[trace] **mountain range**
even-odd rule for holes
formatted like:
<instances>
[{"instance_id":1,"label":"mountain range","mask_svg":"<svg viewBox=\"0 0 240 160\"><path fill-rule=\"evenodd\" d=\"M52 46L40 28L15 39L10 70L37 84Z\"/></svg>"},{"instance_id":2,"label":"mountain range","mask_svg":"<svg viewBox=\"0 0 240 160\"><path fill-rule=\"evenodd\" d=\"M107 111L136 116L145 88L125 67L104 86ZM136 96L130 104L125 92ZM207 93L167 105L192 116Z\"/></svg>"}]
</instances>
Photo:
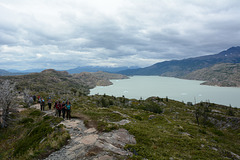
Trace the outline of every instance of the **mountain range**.
<instances>
[{"instance_id":1,"label":"mountain range","mask_svg":"<svg viewBox=\"0 0 240 160\"><path fill-rule=\"evenodd\" d=\"M19 72L11 72L1 69L0 70L0 76L10 76L19 75L23 75L27 73Z\"/></svg>"},{"instance_id":2,"label":"mountain range","mask_svg":"<svg viewBox=\"0 0 240 160\"><path fill-rule=\"evenodd\" d=\"M140 68L135 66L136 67L108 67L92 66L86 66L84 67L78 67L73 69L65 70L69 73L72 74L84 72L96 72L100 71L114 73L124 70L131 69L135 69Z\"/></svg>"},{"instance_id":3,"label":"mountain range","mask_svg":"<svg viewBox=\"0 0 240 160\"><path fill-rule=\"evenodd\" d=\"M91 66L84 66L82 67L77 67L72 69L66 70L63 70L66 71L71 74L75 74L85 72L99 72L99 71L112 73L116 73L123 70L131 69L135 69L140 68L136 66L128 67L109 67ZM6 70L0 69L0 76L7 76L18 75L22 75L32 73L39 73L47 69L40 68L38 69L20 70L10 69ZM62 70L58 70L60 71L64 71Z\"/></svg>"},{"instance_id":4,"label":"mountain range","mask_svg":"<svg viewBox=\"0 0 240 160\"><path fill-rule=\"evenodd\" d=\"M158 75L163 76L176 77L181 78L194 71L205 68L210 67L211 67L216 64L225 63L240 63L240 46L236 47L233 47L214 55L208 55L194 58L190 58L181 60L175 60L160 62L148 67L136 69L130 69L118 72L118 73L128 75Z\"/></svg>"}]
</instances>

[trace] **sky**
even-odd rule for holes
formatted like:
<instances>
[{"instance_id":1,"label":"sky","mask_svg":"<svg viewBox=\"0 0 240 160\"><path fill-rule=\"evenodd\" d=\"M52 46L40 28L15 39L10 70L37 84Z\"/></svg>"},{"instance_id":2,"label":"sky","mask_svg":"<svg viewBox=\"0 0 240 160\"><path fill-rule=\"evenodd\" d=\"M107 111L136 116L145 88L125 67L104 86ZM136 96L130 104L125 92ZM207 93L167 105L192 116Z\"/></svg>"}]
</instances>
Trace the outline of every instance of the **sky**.
<instances>
[{"instance_id":1,"label":"sky","mask_svg":"<svg viewBox=\"0 0 240 160\"><path fill-rule=\"evenodd\" d=\"M240 0L137 0L47 0L0 0L0 69L16 69L20 70L40 68L49 68L65 70L81 66L107 66L111 67L132 66L146 67L158 62L169 60L193 57L218 53L231 47L240 45Z\"/></svg>"}]
</instances>

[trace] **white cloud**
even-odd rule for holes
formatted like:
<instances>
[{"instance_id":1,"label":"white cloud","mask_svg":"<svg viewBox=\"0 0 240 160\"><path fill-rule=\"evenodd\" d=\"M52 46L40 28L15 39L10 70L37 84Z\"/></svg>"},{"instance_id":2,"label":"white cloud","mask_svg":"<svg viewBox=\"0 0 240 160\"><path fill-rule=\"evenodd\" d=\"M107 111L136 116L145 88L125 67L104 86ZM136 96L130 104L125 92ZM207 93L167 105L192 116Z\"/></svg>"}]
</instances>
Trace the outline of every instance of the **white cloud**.
<instances>
[{"instance_id":1,"label":"white cloud","mask_svg":"<svg viewBox=\"0 0 240 160\"><path fill-rule=\"evenodd\" d=\"M45 66L58 69L65 69L73 67L88 65L132 66L146 66L163 60L178 59L216 53L229 47L239 45L240 37L240 9L240 1L236 0L223 0L213 1L203 0L199 1L185 0L174 1L164 0L120 0L116 1L108 0L91 0L87 1L83 0L63 0L59 1L55 0L50 1L44 0L10 0L1 0L0 5L0 50L1 54L0 67L4 69L11 68L16 69L45 68ZM67 63L71 60L71 64Z\"/></svg>"},{"instance_id":2,"label":"white cloud","mask_svg":"<svg viewBox=\"0 0 240 160\"><path fill-rule=\"evenodd\" d=\"M36 54L37 58L40 58L44 56L41 54Z\"/></svg>"}]
</instances>

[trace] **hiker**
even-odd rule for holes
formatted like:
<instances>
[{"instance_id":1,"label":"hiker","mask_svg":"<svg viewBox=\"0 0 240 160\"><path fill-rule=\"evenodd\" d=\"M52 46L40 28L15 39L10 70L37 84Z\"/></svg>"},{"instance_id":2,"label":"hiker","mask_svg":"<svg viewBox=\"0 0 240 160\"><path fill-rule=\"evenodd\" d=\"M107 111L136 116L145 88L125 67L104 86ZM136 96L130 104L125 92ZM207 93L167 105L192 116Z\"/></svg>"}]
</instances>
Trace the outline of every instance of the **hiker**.
<instances>
[{"instance_id":1,"label":"hiker","mask_svg":"<svg viewBox=\"0 0 240 160\"><path fill-rule=\"evenodd\" d=\"M63 100L62 107L62 116L64 120L65 118L65 114L66 106L64 105L66 105L64 101Z\"/></svg>"},{"instance_id":2,"label":"hiker","mask_svg":"<svg viewBox=\"0 0 240 160\"><path fill-rule=\"evenodd\" d=\"M32 105L34 100L33 99L32 95L31 97L30 95L29 100L30 105Z\"/></svg>"},{"instance_id":3,"label":"hiker","mask_svg":"<svg viewBox=\"0 0 240 160\"><path fill-rule=\"evenodd\" d=\"M51 96L50 98L49 96L48 101L49 110L51 110L52 101L51 100Z\"/></svg>"},{"instance_id":4,"label":"hiker","mask_svg":"<svg viewBox=\"0 0 240 160\"><path fill-rule=\"evenodd\" d=\"M70 104L69 100L67 100L66 104L67 118L68 119L70 120L71 116L70 114L71 112L71 102Z\"/></svg>"},{"instance_id":5,"label":"hiker","mask_svg":"<svg viewBox=\"0 0 240 160\"><path fill-rule=\"evenodd\" d=\"M38 101L41 105L41 99L42 99L39 95L38 97Z\"/></svg>"},{"instance_id":6,"label":"hiker","mask_svg":"<svg viewBox=\"0 0 240 160\"><path fill-rule=\"evenodd\" d=\"M45 103L44 99L42 98L40 102L41 107L41 111L44 111Z\"/></svg>"},{"instance_id":7,"label":"hiker","mask_svg":"<svg viewBox=\"0 0 240 160\"><path fill-rule=\"evenodd\" d=\"M33 97L34 102L36 102L36 98L37 98L35 94Z\"/></svg>"},{"instance_id":8,"label":"hiker","mask_svg":"<svg viewBox=\"0 0 240 160\"><path fill-rule=\"evenodd\" d=\"M62 117L61 116L62 105L60 101L58 101L57 105L58 117Z\"/></svg>"},{"instance_id":9,"label":"hiker","mask_svg":"<svg viewBox=\"0 0 240 160\"><path fill-rule=\"evenodd\" d=\"M58 104L56 100L54 106L55 111L55 115L56 117L58 113L57 108Z\"/></svg>"}]
</instances>

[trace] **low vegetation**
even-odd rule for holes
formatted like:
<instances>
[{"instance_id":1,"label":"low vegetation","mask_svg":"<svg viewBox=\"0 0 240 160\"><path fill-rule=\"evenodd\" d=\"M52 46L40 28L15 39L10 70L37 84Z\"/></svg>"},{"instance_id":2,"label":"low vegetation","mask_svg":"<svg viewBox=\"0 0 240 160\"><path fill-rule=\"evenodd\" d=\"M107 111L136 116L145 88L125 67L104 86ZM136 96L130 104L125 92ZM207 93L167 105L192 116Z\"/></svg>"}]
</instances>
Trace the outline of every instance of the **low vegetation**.
<instances>
[{"instance_id":1,"label":"low vegetation","mask_svg":"<svg viewBox=\"0 0 240 160\"><path fill-rule=\"evenodd\" d=\"M0 159L20 159L24 160L31 159L37 159L45 157L52 152L61 148L66 143L70 136L66 130L65 130L63 125L57 125L63 120L60 118L49 116L44 116L42 112L38 110L32 109L28 109L20 113L13 114L11 115L12 121L8 128L0 129Z\"/></svg>"},{"instance_id":2,"label":"low vegetation","mask_svg":"<svg viewBox=\"0 0 240 160\"><path fill-rule=\"evenodd\" d=\"M72 117L83 119L86 126L97 128L101 132L108 132L120 128L126 128L137 140L137 145L126 145L124 149L129 150L134 154L128 159L220 159L236 159L236 155L240 155L240 109L204 102L194 105L184 103L172 100L167 98L151 97L145 100L128 99L124 97L118 97L103 95L96 95L94 96L71 96L70 100L73 105ZM63 119L44 115L38 110L29 109L18 115L14 115L13 121L8 129L1 129L0 144L2 149L0 153L1 159L30 159L43 157L55 150L59 149L66 143L69 136L63 126L57 124ZM118 122L122 120L128 120L131 122L121 126ZM198 113L198 121L195 114Z\"/></svg>"},{"instance_id":3,"label":"low vegetation","mask_svg":"<svg viewBox=\"0 0 240 160\"><path fill-rule=\"evenodd\" d=\"M203 102L195 105L187 105L184 103L163 98L153 97L143 100L127 99L123 97L104 96L96 95L97 96L80 97L74 104L73 114L76 118L82 115L89 117L84 119L86 124L94 124L99 131L109 131L123 127L136 137L137 143L136 145L129 145L125 146L125 150L130 150L134 155L133 157L129 157L129 159L212 159L236 159L236 155L240 155L240 109L228 107L207 102ZM122 126L115 123L127 118L132 122ZM199 112L198 123L196 117L196 112ZM158 109L147 109L151 106ZM231 110L231 115L229 115L229 110Z\"/></svg>"}]
</instances>

